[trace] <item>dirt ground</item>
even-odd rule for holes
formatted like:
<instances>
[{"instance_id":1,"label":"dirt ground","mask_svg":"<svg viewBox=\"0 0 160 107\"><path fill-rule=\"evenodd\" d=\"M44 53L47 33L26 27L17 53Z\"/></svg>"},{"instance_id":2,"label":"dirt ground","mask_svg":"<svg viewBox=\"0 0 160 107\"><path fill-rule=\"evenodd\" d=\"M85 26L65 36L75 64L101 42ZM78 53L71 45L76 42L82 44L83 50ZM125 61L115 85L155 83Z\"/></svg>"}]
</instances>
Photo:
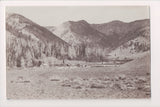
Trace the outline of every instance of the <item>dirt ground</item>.
<instances>
[{"instance_id":1,"label":"dirt ground","mask_svg":"<svg viewBox=\"0 0 160 107\"><path fill-rule=\"evenodd\" d=\"M7 98L10 99L116 99L123 98L127 99L132 98L132 99L137 98L151 98L150 77L150 67L149 63L144 63L147 58L139 59L117 66L111 66L89 67L91 66L82 67L62 66L56 67L24 68L7 68ZM143 62L138 64L136 62Z\"/></svg>"}]
</instances>

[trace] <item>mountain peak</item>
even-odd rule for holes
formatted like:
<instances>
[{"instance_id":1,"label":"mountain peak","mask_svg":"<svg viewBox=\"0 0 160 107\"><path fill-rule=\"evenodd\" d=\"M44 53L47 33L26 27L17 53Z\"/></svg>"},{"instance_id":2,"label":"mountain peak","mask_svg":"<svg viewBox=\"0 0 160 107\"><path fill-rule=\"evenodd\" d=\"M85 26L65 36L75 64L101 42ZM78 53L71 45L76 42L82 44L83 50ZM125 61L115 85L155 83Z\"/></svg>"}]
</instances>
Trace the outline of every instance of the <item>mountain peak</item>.
<instances>
[{"instance_id":1,"label":"mountain peak","mask_svg":"<svg viewBox=\"0 0 160 107\"><path fill-rule=\"evenodd\" d=\"M109 24L116 25L124 24L126 22L118 21L120 20L116 20L109 22Z\"/></svg>"},{"instance_id":2,"label":"mountain peak","mask_svg":"<svg viewBox=\"0 0 160 107\"><path fill-rule=\"evenodd\" d=\"M80 20L78 21L67 21L62 24L68 25L73 24L90 24L86 21L84 20Z\"/></svg>"},{"instance_id":3,"label":"mountain peak","mask_svg":"<svg viewBox=\"0 0 160 107\"><path fill-rule=\"evenodd\" d=\"M86 23L88 24L88 22L84 20L80 20L76 22L87 24Z\"/></svg>"},{"instance_id":4,"label":"mountain peak","mask_svg":"<svg viewBox=\"0 0 160 107\"><path fill-rule=\"evenodd\" d=\"M36 40L46 42L52 42L52 44L54 40L55 43L67 44L67 43L58 37L50 31L43 27L33 22L29 19L19 14L13 13L9 15L8 16L6 22L6 30L8 30L10 32L15 33L13 34L17 36L18 37L20 36L26 38L32 37L30 38L35 39L36 37Z\"/></svg>"},{"instance_id":5,"label":"mountain peak","mask_svg":"<svg viewBox=\"0 0 160 107\"><path fill-rule=\"evenodd\" d=\"M6 18L10 17L13 13L8 13L7 11L6 16Z\"/></svg>"},{"instance_id":6,"label":"mountain peak","mask_svg":"<svg viewBox=\"0 0 160 107\"><path fill-rule=\"evenodd\" d=\"M12 17L17 18L25 18L25 17L19 14L15 13L6 13L6 18Z\"/></svg>"}]
</instances>

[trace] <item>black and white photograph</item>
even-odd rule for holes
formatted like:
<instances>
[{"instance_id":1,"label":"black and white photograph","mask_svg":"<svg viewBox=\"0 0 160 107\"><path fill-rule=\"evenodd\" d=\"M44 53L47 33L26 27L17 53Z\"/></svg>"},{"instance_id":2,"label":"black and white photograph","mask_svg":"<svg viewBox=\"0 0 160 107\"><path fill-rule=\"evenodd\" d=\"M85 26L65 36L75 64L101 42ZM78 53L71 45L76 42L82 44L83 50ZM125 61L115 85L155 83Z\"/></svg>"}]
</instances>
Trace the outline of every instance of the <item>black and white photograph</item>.
<instances>
[{"instance_id":1,"label":"black and white photograph","mask_svg":"<svg viewBox=\"0 0 160 107\"><path fill-rule=\"evenodd\" d=\"M151 69L150 34L150 6L123 6L6 6L5 11L6 53L6 95L7 99L82 99L151 99Z\"/></svg>"}]
</instances>

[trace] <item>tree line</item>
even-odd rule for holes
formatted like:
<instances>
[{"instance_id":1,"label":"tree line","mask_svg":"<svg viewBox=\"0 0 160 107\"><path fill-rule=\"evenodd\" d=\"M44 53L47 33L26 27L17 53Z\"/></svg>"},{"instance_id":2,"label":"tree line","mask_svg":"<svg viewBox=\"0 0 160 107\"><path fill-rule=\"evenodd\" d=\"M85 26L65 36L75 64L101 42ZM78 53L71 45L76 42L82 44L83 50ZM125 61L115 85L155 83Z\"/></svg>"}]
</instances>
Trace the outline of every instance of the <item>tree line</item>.
<instances>
[{"instance_id":1,"label":"tree line","mask_svg":"<svg viewBox=\"0 0 160 107\"><path fill-rule=\"evenodd\" d=\"M30 36L26 37L25 35L25 38L22 36L17 37L10 33L8 33L6 50L7 56L7 65L11 67L27 67L40 66L43 62L43 60L40 60L46 57L54 57L57 59L62 60L62 63L65 63L65 59L71 60L75 60L94 61L102 61L105 59L107 51L107 49L96 44L88 44L84 43L74 46L76 45L73 45L67 46L62 43L58 42L44 42L39 40L39 41L32 39Z\"/></svg>"}]
</instances>

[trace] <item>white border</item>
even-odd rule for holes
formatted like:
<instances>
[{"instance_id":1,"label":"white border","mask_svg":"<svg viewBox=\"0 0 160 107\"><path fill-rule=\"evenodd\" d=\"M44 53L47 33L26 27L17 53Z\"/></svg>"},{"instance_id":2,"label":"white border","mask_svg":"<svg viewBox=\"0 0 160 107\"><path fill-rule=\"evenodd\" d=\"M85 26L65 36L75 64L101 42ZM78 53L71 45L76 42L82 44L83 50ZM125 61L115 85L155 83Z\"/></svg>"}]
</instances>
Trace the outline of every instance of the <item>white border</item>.
<instances>
[{"instance_id":1,"label":"white border","mask_svg":"<svg viewBox=\"0 0 160 107\"><path fill-rule=\"evenodd\" d=\"M114 107L121 106L134 106L132 107L139 106L143 106L147 107L154 106L160 106L160 71L159 67L160 51L159 47L160 45L160 2L156 1L104 1L66 1L68 2L62 1L12 1L2 1L4 2L0 2L0 107L29 107L41 107L66 106L71 107L80 106L84 106L89 107L87 106L97 107L101 106L102 107L110 106ZM5 46L6 42L5 35L5 6L65 6L63 5L70 6L109 6L116 5L121 6L128 5L126 6L133 5L146 5L150 6L150 10L151 28L151 79L152 77L151 82L152 95L151 99L147 100L128 100L124 99L118 100L70 100L6 100L6 94L5 96L6 90L6 66L5 57L6 59L5 53L6 55Z\"/></svg>"}]
</instances>

